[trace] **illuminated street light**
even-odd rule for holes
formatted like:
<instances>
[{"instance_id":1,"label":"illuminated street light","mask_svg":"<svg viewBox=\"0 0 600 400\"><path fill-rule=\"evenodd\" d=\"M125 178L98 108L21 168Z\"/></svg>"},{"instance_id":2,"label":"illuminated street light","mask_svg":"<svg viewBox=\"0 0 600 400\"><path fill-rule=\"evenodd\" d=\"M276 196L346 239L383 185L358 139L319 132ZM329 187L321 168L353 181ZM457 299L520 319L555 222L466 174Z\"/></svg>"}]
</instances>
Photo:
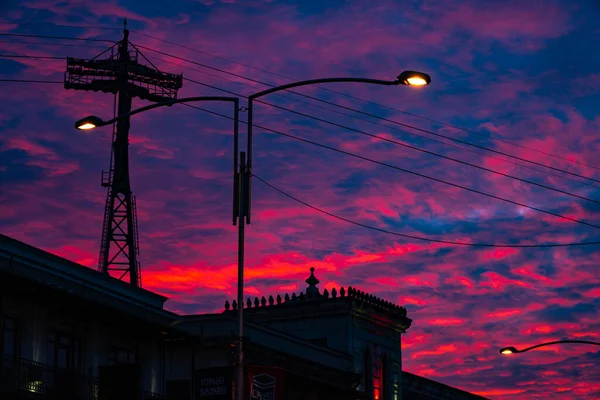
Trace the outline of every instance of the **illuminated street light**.
<instances>
[{"instance_id":1,"label":"illuminated street light","mask_svg":"<svg viewBox=\"0 0 600 400\"><path fill-rule=\"evenodd\" d=\"M242 233L245 225L251 223L251 187L252 167L253 119L254 101L269 94L298 87L326 83L362 83L389 86L407 85L412 86L421 86L428 85L431 81L431 77L427 74L414 71L404 71L394 81L365 78L321 78L294 82L270 88L248 96L247 145L247 153L241 153L245 157L241 162L239 173L239 183L238 196L233 196L238 200L234 205L234 210L239 209L238 213L234 213L233 223L238 225ZM237 351L237 359L236 400L242 400L243 364L243 303L238 301L238 329L239 341ZM243 258L244 244L243 235L240 235L238 250L240 259ZM243 275L239 275L238 280L243 282ZM239 267L239 272L243 274L243 267Z\"/></svg>"},{"instance_id":2,"label":"illuminated street light","mask_svg":"<svg viewBox=\"0 0 600 400\"><path fill-rule=\"evenodd\" d=\"M600 346L600 342L596 342L579 340L562 340L560 341L555 341L539 344L520 350L512 346L504 347L499 350L501 354L506 355L517 353L522 353L537 348L551 345L569 343L586 344Z\"/></svg>"},{"instance_id":3,"label":"illuminated street light","mask_svg":"<svg viewBox=\"0 0 600 400\"><path fill-rule=\"evenodd\" d=\"M431 83L431 77L427 74L415 71L404 71L398 77L399 82L405 85L414 86L422 86L427 85Z\"/></svg>"},{"instance_id":4,"label":"illuminated street light","mask_svg":"<svg viewBox=\"0 0 600 400\"><path fill-rule=\"evenodd\" d=\"M79 120L75 123L75 127L80 130L89 130L106 125L107 123L103 120L100 118L96 116L89 116Z\"/></svg>"}]
</instances>

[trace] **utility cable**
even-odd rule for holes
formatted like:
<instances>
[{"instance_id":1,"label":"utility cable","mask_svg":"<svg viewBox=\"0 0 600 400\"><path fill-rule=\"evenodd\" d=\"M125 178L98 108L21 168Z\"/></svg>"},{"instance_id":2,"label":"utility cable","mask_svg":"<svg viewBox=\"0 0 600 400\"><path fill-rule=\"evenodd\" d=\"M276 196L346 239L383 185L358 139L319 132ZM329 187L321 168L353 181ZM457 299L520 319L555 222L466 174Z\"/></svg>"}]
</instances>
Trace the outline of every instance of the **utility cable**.
<instances>
[{"instance_id":1,"label":"utility cable","mask_svg":"<svg viewBox=\"0 0 600 400\"><path fill-rule=\"evenodd\" d=\"M106 39L86 38L79 38L59 36L38 35L28 34L4 33L0 33L0 36L19 37L43 38L50 39L72 40L83 41L106 42L111 43L115 43L115 41Z\"/></svg>"},{"instance_id":2,"label":"utility cable","mask_svg":"<svg viewBox=\"0 0 600 400\"><path fill-rule=\"evenodd\" d=\"M65 82L61 81L41 80L36 80L16 79L0 79L0 82L4 82L25 83L34 83L55 84L62 84Z\"/></svg>"},{"instance_id":3,"label":"utility cable","mask_svg":"<svg viewBox=\"0 0 600 400\"><path fill-rule=\"evenodd\" d=\"M35 23L25 22L18 22L0 21L0 25L10 25L33 26L47 27L66 28L70 28L91 29L106 30L117 31L121 31L121 28L111 28L98 26L80 25L72 25L50 24Z\"/></svg>"},{"instance_id":4,"label":"utility cable","mask_svg":"<svg viewBox=\"0 0 600 400\"><path fill-rule=\"evenodd\" d=\"M462 246L480 247L521 248L537 248L564 247L594 245L599 245L600 241L588 242L560 243L544 244L533 244L529 245L523 244L508 244L474 243L434 239L426 237L399 233L380 228L375 227L351 220L329 212L325 210L312 205L278 188L255 174L252 174L252 176L267 186L285 196L316 211L345 222L368 229L396 236L430 242L448 244Z\"/></svg>"},{"instance_id":5,"label":"utility cable","mask_svg":"<svg viewBox=\"0 0 600 400\"><path fill-rule=\"evenodd\" d=\"M41 56L21 55L16 55L0 54L0 58L17 58L38 59L66 59L66 57L48 56Z\"/></svg>"},{"instance_id":6,"label":"utility cable","mask_svg":"<svg viewBox=\"0 0 600 400\"><path fill-rule=\"evenodd\" d=\"M399 167L393 165L339 149L296 136L259 125L253 124L254 127L299 141L307 143L336 152L396 170L441 183L498 200L549 215L584 225L600 229L600 226L536 207L488 193L457 184L416 172ZM226 115L189 104L183 103L183 105L232 120L235 118ZM247 121L239 121L240 123L247 124Z\"/></svg>"},{"instance_id":7,"label":"utility cable","mask_svg":"<svg viewBox=\"0 0 600 400\"><path fill-rule=\"evenodd\" d=\"M259 125L253 123L253 126L273 133L287 137L333 151L377 164L396 170L414 175L441 183L502 201L515 205L574 222L588 226L600 229L600 226L556 213L515 201L457 184L416 172L412 171L366 157L312 141ZM64 83L60 81L45 81L23 80L12 80L0 79L0 82L20 82L43 83ZM184 105L232 120L233 117L187 104ZM240 122L246 124L245 120Z\"/></svg>"},{"instance_id":8,"label":"utility cable","mask_svg":"<svg viewBox=\"0 0 600 400\"><path fill-rule=\"evenodd\" d=\"M283 107L267 102L256 100L258 102L277 108L319 121L323 122L345 129L385 141L414 150L422 152L465 165L520 181L526 183L580 199L600 204L600 202L590 198L565 191L557 188L507 174L484 167L475 164L460 160L414 146L359 130L340 124ZM197 81L189 80L195 83L202 84L217 90L224 90L211 85L207 85ZM6 55L8 57L42 58L46 57L36 56L14 56ZM239 96L239 94L227 90L226 92ZM59 59L62 57L47 57L50 58ZM148 60L155 69L157 68ZM2 58L4 55L0 55Z\"/></svg>"},{"instance_id":9,"label":"utility cable","mask_svg":"<svg viewBox=\"0 0 600 400\"><path fill-rule=\"evenodd\" d=\"M401 126L447 139L456 142L488 151L518 160L536 165L553 170L581 178L600 183L600 180L588 177L575 173L517 156L504 152L458 139L408 124L396 121L349 107L344 106L312 96L308 95L292 90L285 90L285 91L307 98L341 108L382 120ZM276 87L274 85L247 77L205 64L170 54L144 46L138 44L138 47L196 65L224 73L233 76L271 87Z\"/></svg>"},{"instance_id":10,"label":"utility cable","mask_svg":"<svg viewBox=\"0 0 600 400\"><path fill-rule=\"evenodd\" d=\"M105 49L106 46L79 43L81 44L61 43L36 42L26 41L20 41L16 42L12 40L0 40L0 43L23 44L35 45L54 46L76 47L99 48Z\"/></svg>"},{"instance_id":11,"label":"utility cable","mask_svg":"<svg viewBox=\"0 0 600 400\"><path fill-rule=\"evenodd\" d=\"M319 85L314 85L319 89L371 104L407 115L452 128L468 133L480 136L489 139L501 142L549 156L557 158L562 160L600 170L600 167L574 160L571 160L565 157L526 146L503 139L480 133L456 126L452 124L430 118L396 108L391 107L342 92L330 89ZM275 76L281 77L293 81L297 79L243 63L206 52L176 43L162 39L137 31L131 31L131 32L156 40L199 53L215 58L239 65ZM276 86L263 82L257 82L272 87ZM245 79L256 81L246 77L242 77Z\"/></svg>"},{"instance_id":12,"label":"utility cable","mask_svg":"<svg viewBox=\"0 0 600 400\"><path fill-rule=\"evenodd\" d=\"M322 122L357 133L384 141L413 150L421 152L475 168L488 172L496 174L525 183L570 196L598 204L600 204L600 201L579 195L546 185L501 172L461 160L431 151L390 139L374 134L373 134L341 124L330 121L314 116L293 110L270 103L259 100L256 101L267 105Z\"/></svg>"},{"instance_id":13,"label":"utility cable","mask_svg":"<svg viewBox=\"0 0 600 400\"><path fill-rule=\"evenodd\" d=\"M475 154L486 157L541 173L561 179L566 179L578 184L598 188L593 182L585 182L566 176L536 168L532 166L509 160L493 155L460 146L413 132L404 130L375 121L369 119L361 118L355 115L319 105L287 95L283 93L274 93L274 95L289 99L293 101L332 112L361 121L380 126L405 134L418 137L426 140L438 143ZM238 96L242 98L247 98L247 96L214 86L210 85L184 77L183 79L198 84ZM187 69L230 82L238 82L231 79L204 71L196 68L183 66ZM157 57L152 58L181 67L181 65L163 58ZM252 84L243 84L246 86L257 88ZM442 135L441 136L453 141L453 138ZM288 107L283 109L289 110Z\"/></svg>"}]
</instances>

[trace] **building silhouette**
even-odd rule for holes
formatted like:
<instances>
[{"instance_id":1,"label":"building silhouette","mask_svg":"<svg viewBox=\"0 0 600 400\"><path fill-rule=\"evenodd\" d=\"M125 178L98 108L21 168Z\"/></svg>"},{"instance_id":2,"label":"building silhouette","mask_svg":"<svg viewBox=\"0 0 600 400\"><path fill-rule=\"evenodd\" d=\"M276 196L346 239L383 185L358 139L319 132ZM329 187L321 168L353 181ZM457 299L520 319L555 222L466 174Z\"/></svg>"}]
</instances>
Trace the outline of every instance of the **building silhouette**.
<instances>
[{"instance_id":1,"label":"building silhouette","mask_svg":"<svg viewBox=\"0 0 600 400\"><path fill-rule=\"evenodd\" d=\"M232 399L237 304L226 302L224 311L212 314L180 315L163 309L166 298L0 234L0 348L2 355L0 374L0 399L99 400L150 400ZM401 356L401 335L412 325L405 309L353 288L320 291L312 267L304 293L247 299L245 306L245 399L349 399L405 400L422 399L484 399L475 395L402 371Z\"/></svg>"}]
</instances>

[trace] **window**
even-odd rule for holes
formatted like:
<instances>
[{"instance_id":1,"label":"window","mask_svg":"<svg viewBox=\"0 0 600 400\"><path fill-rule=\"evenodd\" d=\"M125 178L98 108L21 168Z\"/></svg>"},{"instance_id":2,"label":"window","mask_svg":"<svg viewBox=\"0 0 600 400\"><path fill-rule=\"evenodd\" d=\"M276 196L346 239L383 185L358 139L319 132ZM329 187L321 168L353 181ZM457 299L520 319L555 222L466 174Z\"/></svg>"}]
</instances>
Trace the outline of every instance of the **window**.
<instances>
[{"instance_id":1,"label":"window","mask_svg":"<svg viewBox=\"0 0 600 400\"><path fill-rule=\"evenodd\" d=\"M12 318L6 316L2 316L0 320L1 327L0 334L0 343L2 346L2 355L17 356L17 341L17 332L16 321Z\"/></svg>"},{"instance_id":2,"label":"window","mask_svg":"<svg viewBox=\"0 0 600 400\"><path fill-rule=\"evenodd\" d=\"M369 394L372 393L373 385L372 386L373 380L372 369L372 362L370 349L367 347L364 352L364 369L365 385L364 390L365 388L365 393Z\"/></svg>"},{"instance_id":3,"label":"window","mask_svg":"<svg viewBox=\"0 0 600 400\"><path fill-rule=\"evenodd\" d=\"M69 369L80 370L81 366L81 341L79 337L75 337L71 335L54 331L49 334L47 345L46 362L50 365L54 366L60 369Z\"/></svg>"},{"instance_id":4,"label":"window","mask_svg":"<svg viewBox=\"0 0 600 400\"><path fill-rule=\"evenodd\" d=\"M116 347L112 347L109 352L109 360L114 364L135 364L136 362L135 352Z\"/></svg>"}]
</instances>

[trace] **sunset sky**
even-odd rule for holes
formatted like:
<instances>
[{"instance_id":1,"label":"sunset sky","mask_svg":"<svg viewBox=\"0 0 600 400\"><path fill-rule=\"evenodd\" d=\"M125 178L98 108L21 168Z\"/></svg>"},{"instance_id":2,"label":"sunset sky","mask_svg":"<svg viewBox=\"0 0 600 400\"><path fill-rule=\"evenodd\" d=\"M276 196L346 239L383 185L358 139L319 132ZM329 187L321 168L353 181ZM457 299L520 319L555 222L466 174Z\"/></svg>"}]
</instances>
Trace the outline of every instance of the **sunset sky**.
<instances>
[{"instance_id":1,"label":"sunset sky","mask_svg":"<svg viewBox=\"0 0 600 400\"><path fill-rule=\"evenodd\" d=\"M596 1L418 0L338 1L181 0L176 2L137 0L3 0L0 6L0 54L92 58L110 46L110 42L60 39L56 37L120 40L126 16L132 42L161 70L189 77L177 96L224 95L217 87L247 96L271 85L309 78L357 76L392 80L406 68L430 73L432 84L422 88L336 84L300 88L296 92L323 99L329 104L287 92L262 99L281 108L257 103L253 120L257 124L422 175L416 175L255 128L254 173L279 189L329 213L382 230L438 240L493 244L558 244L600 241L600 22L600 4ZM326 215L286 197L255 179L253 183L253 219L246 231L246 293L253 297L304 291L310 267L315 267L321 288L351 286L406 307L413 324L402 340L404 370L494 399L600 399L600 347L580 345L553 346L506 358L497 352L504 345L520 347L561 339L600 341L600 245L541 248L481 248L429 242L371 230ZM168 296L167 309L182 313L217 312L236 295L237 230L231 223L232 121L181 105L132 116L130 143L132 189L137 196L143 287ZM97 265L106 191L100 185L100 171L109 167L111 127L83 133L72 128L75 120L90 114L113 117L113 95L64 89L61 83L0 83L0 232L94 269ZM66 63L64 59L0 57L0 79L62 81ZM200 107L231 116L230 105L203 103ZM148 104L136 98L134 108ZM7 33L50 37L11 36Z\"/></svg>"}]
</instances>

